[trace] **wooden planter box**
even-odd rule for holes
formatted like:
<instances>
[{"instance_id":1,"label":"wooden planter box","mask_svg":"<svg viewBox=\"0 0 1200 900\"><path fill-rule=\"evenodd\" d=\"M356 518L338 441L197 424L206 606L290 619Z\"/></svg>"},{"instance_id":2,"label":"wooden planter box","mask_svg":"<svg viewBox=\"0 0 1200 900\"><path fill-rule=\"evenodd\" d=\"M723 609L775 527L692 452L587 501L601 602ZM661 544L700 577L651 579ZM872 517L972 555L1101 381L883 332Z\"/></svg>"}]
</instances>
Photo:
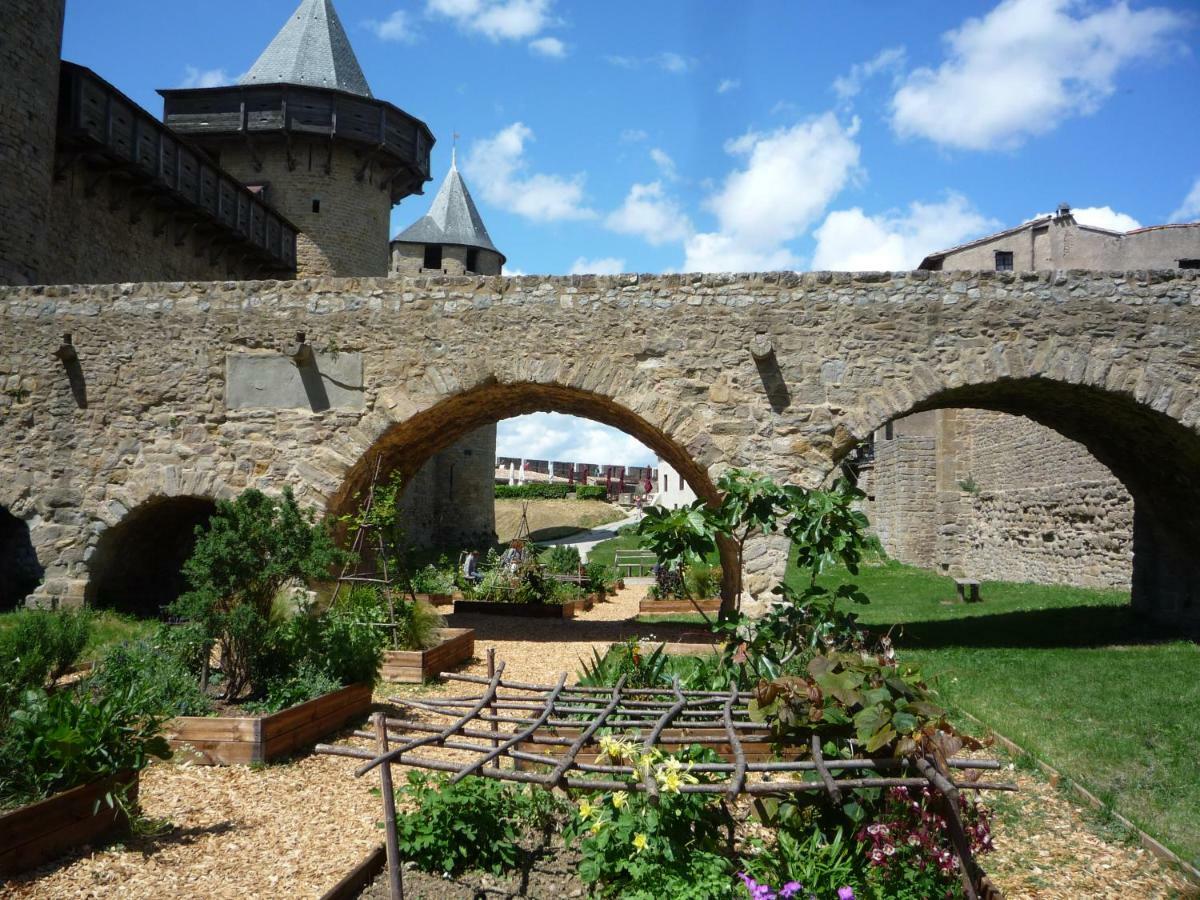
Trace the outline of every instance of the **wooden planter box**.
<instances>
[{"instance_id":1,"label":"wooden planter box","mask_svg":"<svg viewBox=\"0 0 1200 900\"><path fill-rule=\"evenodd\" d=\"M441 630L442 641L436 646L427 650L385 650L381 676L384 681L404 683L420 683L471 658L474 651L474 633L472 629L449 628Z\"/></svg>"},{"instance_id":2,"label":"wooden planter box","mask_svg":"<svg viewBox=\"0 0 1200 900\"><path fill-rule=\"evenodd\" d=\"M90 843L108 832L127 825L126 818L119 808L110 808L103 799L108 791L128 786L127 797L131 802L137 798L138 774L130 772L74 788L37 802L0 815L0 878L6 878L48 862L77 846Z\"/></svg>"},{"instance_id":3,"label":"wooden planter box","mask_svg":"<svg viewBox=\"0 0 1200 900\"><path fill-rule=\"evenodd\" d=\"M311 745L354 720L367 717L371 707L372 685L356 684L264 717L177 717L166 725L168 742L180 757L202 765L228 765L264 763L286 756Z\"/></svg>"},{"instance_id":4,"label":"wooden planter box","mask_svg":"<svg viewBox=\"0 0 1200 900\"><path fill-rule=\"evenodd\" d=\"M451 594L445 594L415 593L414 595L416 600L425 602L433 606L449 606L453 602L453 598Z\"/></svg>"},{"instance_id":5,"label":"wooden planter box","mask_svg":"<svg viewBox=\"0 0 1200 900\"><path fill-rule=\"evenodd\" d=\"M518 617L560 619L570 619L575 617L578 608L582 605L582 601L572 601L561 605L547 604L527 604L456 600L453 607L454 614L474 613Z\"/></svg>"},{"instance_id":6,"label":"wooden planter box","mask_svg":"<svg viewBox=\"0 0 1200 900\"><path fill-rule=\"evenodd\" d=\"M697 604L705 614L714 614L719 612L721 605L720 598L697 601L695 606L691 601L678 599L660 600L644 598L639 602L639 615L666 615L670 614L695 613Z\"/></svg>"}]
</instances>

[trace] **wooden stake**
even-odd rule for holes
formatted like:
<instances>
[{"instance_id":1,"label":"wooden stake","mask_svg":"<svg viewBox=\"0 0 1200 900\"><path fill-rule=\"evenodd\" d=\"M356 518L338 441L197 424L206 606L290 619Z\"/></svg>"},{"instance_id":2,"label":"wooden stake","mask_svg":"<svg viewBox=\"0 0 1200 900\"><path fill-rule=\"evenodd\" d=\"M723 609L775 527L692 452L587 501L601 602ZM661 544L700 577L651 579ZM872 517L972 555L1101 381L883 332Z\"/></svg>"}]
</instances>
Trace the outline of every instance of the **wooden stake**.
<instances>
[{"instance_id":1,"label":"wooden stake","mask_svg":"<svg viewBox=\"0 0 1200 900\"><path fill-rule=\"evenodd\" d=\"M397 834L395 796L390 762L384 762L380 767L382 792L385 821L386 848L390 896L391 900L403 900L403 886ZM377 750L380 756L386 754L389 750L385 713L377 712L372 717L377 739Z\"/></svg>"}]
</instances>

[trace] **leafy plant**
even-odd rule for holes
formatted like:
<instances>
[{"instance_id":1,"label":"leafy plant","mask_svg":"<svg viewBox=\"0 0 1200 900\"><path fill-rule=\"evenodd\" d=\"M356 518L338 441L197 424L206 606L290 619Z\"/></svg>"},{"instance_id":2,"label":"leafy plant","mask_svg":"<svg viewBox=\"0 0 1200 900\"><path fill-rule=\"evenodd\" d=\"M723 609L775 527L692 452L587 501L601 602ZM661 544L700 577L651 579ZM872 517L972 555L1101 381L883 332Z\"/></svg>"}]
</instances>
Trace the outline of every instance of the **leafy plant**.
<instances>
[{"instance_id":1,"label":"leafy plant","mask_svg":"<svg viewBox=\"0 0 1200 900\"><path fill-rule=\"evenodd\" d=\"M570 485L559 483L538 483L519 485L495 485L495 499L565 499L574 490Z\"/></svg>"},{"instance_id":2,"label":"leafy plant","mask_svg":"<svg viewBox=\"0 0 1200 900\"><path fill-rule=\"evenodd\" d=\"M550 572L558 574L569 574L574 575L578 573L581 565L581 559L579 551L576 547L570 546L557 545L550 548L541 555L541 562Z\"/></svg>"},{"instance_id":3,"label":"leafy plant","mask_svg":"<svg viewBox=\"0 0 1200 900\"><path fill-rule=\"evenodd\" d=\"M800 884L803 890L798 896L836 897L846 888L862 890L864 861L855 841L846 839L844 828L834 827L828 835L814 824L807 824L804 828L779 827L774 834L774 842L769 845L755 839L752 853L742 859L745 873L757 882L777 885ZM789 896L779 891L779 896Z\"/></svg>"},{"instance_id":4,"label":"leafy plant","mask_svg":"<svg viewBox=\"0 0 1200 900\"><path fill-rule=\"evenodd\" d=\"M722 569L718 566L710 566L702 564L694 564L686 567L683 577L687 594L695 599L706 599L719 597L722 583Z\"/></svg>"},{"instance_id":5,"label":"leafy plant","mask_svg":"<svg viewBox=\"0 0 1200 900\"><path fill-rule=\"evenodd\" d=\"M0 744L0 805L20 805L43 799L61 791L127 771L143 769L151 757L166 759L172 754L160 733L165 716L145 712L146 704L131 687L107 693L94 692L86 683L51 693L38 689L26 691L6 724Z\"/></svg>"},{"instance_id":6,"label":"leafy plant","mask_svg":"<svg viewBox=\"0 0 1200 900\"><path fill-rule=\"evenodd\" d=\"M292 707L340 689L343 685L341 681L331 677L320 667L306 660L300 664L291 674L274 678L268 681L263 699L245 704L246 711L269 714Z\"/></svg>"},{"instance_id":7,"label":"leafy plant","mask_svg":"<svg viewBox=\"0 0 1200 900\"><path fill-rule=\"evenodd\" d=\"M668 658L665 654L665 645L659 645L647 654L636 637L628 637L621 643L615 645L603 655L593 648L593 660L589 662L582 660L583 668L579 681L579 685L612 687L622 676L626 676L626 688L641 688L669 686L672 681L667 671Z\"/></svg>"},{"instance_id":8,"label":"leafy plant","mask_svg":"<svg viewBox=\"0 0 1200 900\"><path fill-rule=\"evenodd\" d=\"M18 702L26 690L40 688L60 678L75 664L88 642L93 630L94 617L87 609L54 611L35 609L17 611L10 618L11 625L0 633L0 719Z\"/></svg>"},{"instance_id":9,"label":"leafy plant","mask_svg":"<svg viewBox=\"0 0 1200 900\"><path fill-rule=\"evenodd\" d=\"M221 501L206 526L198 527L196 547L183 569L192 589L172 604L172 612L199 624L207 638L217 644L225 680L225 699L237 699L249 687L257 687L272 666L265 656L270 650L263 638L269 629L272 605L276 596L289 582L320 579L348 556L335 547L326 528L313 522L313 516L300 510L289 487L277 501L256 490L246 490L234 501Z\"/></svg>"},{"instance_id":10,"label":"leafy plant","mask_svg":"<svg viewBox=\"0 0 1200 900\"><path fill-rule=\"evenodd\" d=\"M574 491L576 500L591 500L602 501L607 500L608 495L607 490L604 486L598 485L577 485Z\"/></svg>"},{"instance_id":11,"label":"leafy plant","mask_svg":"<svg viewBox=\"0 0 1200 900\"><path fill-rule=\"evenodd\" d=\"M469 776L452 785L448 776L433 776L410 771L405 787L397 791L397 800L406 811L397 814L397 837L402 858L412 861L422 871L454 875L468 869L480 869L499 874L514 868L519 858L520 820L528 814L518 799L519 790L508 784L477 776Z\"/></svg>"},{"instance_id":12,"label":"leafy plant","mask_svg":"<svg viewBox=\"0 0 1200 900\"><path fill-rule=\"evenodd\" d=\"M99 662L91 682L94 689L106 695L127 693L138 706L138 712L150 715L181 716L202 716L211 712L212 702L199 688L194 670L180 651L180 645L171 645L169 636L172 629L165 627L156 638L114 645Z\"/></svg>"}]
</instances>

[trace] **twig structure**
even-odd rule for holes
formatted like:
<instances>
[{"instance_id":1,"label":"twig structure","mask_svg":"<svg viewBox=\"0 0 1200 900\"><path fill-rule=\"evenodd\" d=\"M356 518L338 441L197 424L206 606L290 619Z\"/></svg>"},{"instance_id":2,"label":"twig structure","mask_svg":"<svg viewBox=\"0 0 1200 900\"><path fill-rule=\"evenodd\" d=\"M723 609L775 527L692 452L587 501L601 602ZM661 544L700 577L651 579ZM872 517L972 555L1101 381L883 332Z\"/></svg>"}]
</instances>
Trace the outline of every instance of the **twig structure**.
<instances>
[{"instance_id":1,"label":"twig structure","mask_svg":"<svg viewBox=\"0 0 1200 900\"><path fill-rule=\"evenodd\" d=\"M681 793L721 794L728 798L822 792L840 806L845 792L860 788L927 787L943 806L968 900L994 900L1000 896L973 859L958 813L959 790L1017 790L1013 783L979 781L982 771L1000 769L997 760L913 758L826 757L818 735L806 747L776 748L768 726L751 718L746 691L681 691L677 681L669 688L630 688L622 678L613 688L566 685L566 672L551 686L503 680L504 662L489 667L490 677L448 673L444 677L476 687L476 692L459 696L421 699L391 698L392 702L427 718L383 718L373 730L354 733L375 740L375 750L320 744L315 751L362 760L355 774L361 777L379 768L384 784L390 784L392 764L450 773L454 782L470 775L568 790L645 792L653 801L661 789L649 767L607 757L599 748L602 735L638 745L643 755L656 750L668 754L694 744L713 748L722 761L691 764L689 771L704 778L677 786ZM388 856L399 897L399 853L390 830ZM454 761L427 755L434 746L456 751Z\"/></svg>"}]
</instances>

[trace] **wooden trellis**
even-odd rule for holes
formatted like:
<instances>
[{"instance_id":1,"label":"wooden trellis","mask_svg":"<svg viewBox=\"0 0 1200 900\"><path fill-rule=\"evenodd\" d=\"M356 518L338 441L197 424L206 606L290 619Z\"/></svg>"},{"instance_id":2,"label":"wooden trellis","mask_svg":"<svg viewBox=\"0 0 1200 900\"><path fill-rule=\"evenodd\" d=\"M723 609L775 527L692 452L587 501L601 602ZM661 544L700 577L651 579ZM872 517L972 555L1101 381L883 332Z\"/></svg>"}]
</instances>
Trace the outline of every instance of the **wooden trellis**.
<instances>
[{"instance_id":1,"label":"wooden trellis","mask_svg":"<svg viewBox=\"0 0 1200 900\"><path fill-rule=\"evenodd\" d=\"M392 703L443 718L437 722L374 715L372 730L354 734L376 740L375 750L319 744L316 752L362 759L357 778L380 769L392 897L403 897L391 767L396 764L449 773L454 783L470 775L555 788L588 791L636 791L657 799L661 789L651 768L606 760L598 750L602 733L639 744L641 753L670 752L692 744L712 746L724 761L692 764L689 771L707 776L709 780L679 785L680 793L722 794L729 798L823 792L840 805L844 791L860 788L927 787L938 797L960 865L965 896L971 900L1000 897L974 861L958 807L960 789L1016 791L1014 784L979 781L981 771L1000 768L996 760L910 758L830 758L823 755L820 737L813 735L801 758L770 759L771 738L766 724L753 721L748 710L749 693L736 691L685 691L675 682L671 688L627 688L623 676L613 688L567 685L564 672L553 686L504 681L504 664L495 665L494 651L489 650L489 677L447 673L445 678L478 686L481 691L463 696L421 699L390 698ZM468 755L464 762L439 759L422 752L436 746Z\"/></svg>"}]
</instances>

